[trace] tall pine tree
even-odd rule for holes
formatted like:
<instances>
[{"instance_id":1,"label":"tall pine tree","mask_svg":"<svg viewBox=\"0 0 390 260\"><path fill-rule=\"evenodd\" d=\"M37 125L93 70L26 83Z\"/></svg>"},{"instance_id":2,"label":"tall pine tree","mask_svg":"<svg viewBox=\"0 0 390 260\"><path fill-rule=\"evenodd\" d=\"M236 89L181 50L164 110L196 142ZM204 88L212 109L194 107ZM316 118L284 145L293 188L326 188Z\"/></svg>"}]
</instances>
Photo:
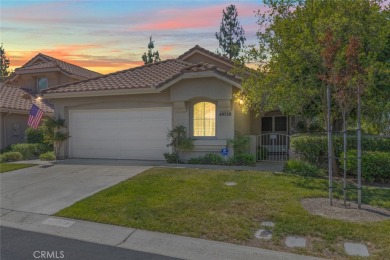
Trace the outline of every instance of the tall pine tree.
<instances>
[{"instance_id":1,"label":"tall pine tree","mask_svg":"<svg viewBox=\"0 0 390 260\"><path fill-rule=\"evenodd\" d=\"M152 35L148 44L148 52L143 54L142 59L143 60L145 65L157 62L161 60L158 51L153 52L154 46L154 41L152 41Z\"/></svg>"},{"instance_id":2,"label":"tall pine tree","mask_svg":"<svg viewBox=\"0 0 390 260\"><path fill-rule=\"evenodd\" d=\"M222 52L222 55L230 59L230 60L238 57L246 39L244 30L240 24L237 17L238 15L235 5L231 5L225 8L227 10L223 10L223 14L219 34L218 31L215 35L219 42L219 46Z\"/></svg>"},{"instance_id":3,"label":"tall pine tree","mask_svg":"<svg viewBox=\"0 0 390 260\"><path fill-rule=\"evenodd\" d=\"M4 80L9 74L10 73L8 69L9 69L10 62L9 58L7 58L5 51L3 47L3 44L1 44L0 51L0 82L3 82Z\"/></svg>"}]
</instances>

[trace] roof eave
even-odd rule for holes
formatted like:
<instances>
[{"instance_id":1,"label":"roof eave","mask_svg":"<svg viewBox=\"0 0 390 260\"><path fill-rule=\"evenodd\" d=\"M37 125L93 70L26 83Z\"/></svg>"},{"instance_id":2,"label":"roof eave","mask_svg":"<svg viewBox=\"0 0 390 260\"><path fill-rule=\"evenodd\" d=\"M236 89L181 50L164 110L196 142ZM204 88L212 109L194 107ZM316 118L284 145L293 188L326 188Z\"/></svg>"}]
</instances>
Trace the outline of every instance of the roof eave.
<instances>
[{"instance_id":1,"label":"roof eave","mask_svg":"<svg viewBox=\"0 0 390 260\"><path fill-rule=\"evenodd\" d=\"M72 98L83 97L88 97L109 96L127 95L138 94L148 94L159 93L159 91L154 88L137 88L135 89L123 89L105 90L87 91L73 92L51 93L43 93L41 96L46 99Z\"/></svg>"},{"instance_id":2,"label":"roof eave","mask_svg":"<svg viewBox=\"0 0 390 260\"><path fill-rule=\"evenodd\" d=\"M234 86L240 89L242 88L240 83L223 76L219 74L214 71L206 71L202 72L188 72L184 73L175 79L164 84L159 87L158 90L160 92L168 88L178 82L184 79L189 79L202 78L213 77L217 78Z\"/></svg>"}]
</instances>

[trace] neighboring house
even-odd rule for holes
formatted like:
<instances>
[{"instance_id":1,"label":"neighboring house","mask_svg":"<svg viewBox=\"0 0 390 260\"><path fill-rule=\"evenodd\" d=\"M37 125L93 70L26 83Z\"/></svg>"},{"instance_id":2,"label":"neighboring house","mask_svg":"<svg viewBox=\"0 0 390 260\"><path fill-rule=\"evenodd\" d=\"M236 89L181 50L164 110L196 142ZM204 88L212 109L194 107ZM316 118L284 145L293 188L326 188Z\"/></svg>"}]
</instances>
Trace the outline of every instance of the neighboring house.
<instances>
[{"instance_id":1,"label":"neighboring house","mask_svg":"<svg viewBox=\"0 0 390 260\"><path fill-rule=\"evenodd\" d=\"M53 110L52 105L40 98L35 96L31 91L17 87L3 84L0 84L0 133L1 131L0 140L0 150L12 144L24 142L25 140L25 132L30 110L33 103L43 110L45 116L53 116Z\"/></svg>"},{"instance_id":2,"label":"neighboring house","mask_svg":"<svg viewBox=\"0 0 390 260\"><path fill-rule=\"evenodd\" d=\"M103 75L86 69L57 59L44 54L39 53L29 61L21 67L16 69L9 77L5 79L1 88L1 149L11 144L24 142L24 132L27 127L27 122L28 114L32 104L31 100L35 100L35 95L40 93L42 90L68 83L76 82L82 80L88 79ZM41 101L46 116L53 115L52 105L46 102Z\"/></svg>"},{"instance_id":3,"label":"neighboring house","mask_svg":"<svg viewBox=\"0 0 390 260\"><path fill-rule=\"evenodd\" d=\"M175 126L182 125L187 128L188 135L194 138L194 151L188 156L197 156L207 153L219 153L236 134L257 136L263 132L288 133L289 119L278 112L272 112L261 118L256 118L254 113L244 114L234 96L241 88L241 79L227 71L233 68L232 62L198 46L196 46L177 58L113 73L95 78L51 88L42 92L43 97L53 103L56 116L64 117L69 127L70 137L63 147L62 156L73 158L99 158L164 160L163 153L171 151L167 144L167 132Z\"/></svg>"},{"instance_id":4,"label":"neighboring house","mask_svg":"<svg viewBox=\"0 0 390 260\"><path fill-rule=\"evenodd\" d=\"M21 67L17 69L2 83L29 89L34 93L39 93L43 90L60 85L101 76L102 74L83 68L49 56L41 53L40 53Z\"/></svg>"}]
</instances>

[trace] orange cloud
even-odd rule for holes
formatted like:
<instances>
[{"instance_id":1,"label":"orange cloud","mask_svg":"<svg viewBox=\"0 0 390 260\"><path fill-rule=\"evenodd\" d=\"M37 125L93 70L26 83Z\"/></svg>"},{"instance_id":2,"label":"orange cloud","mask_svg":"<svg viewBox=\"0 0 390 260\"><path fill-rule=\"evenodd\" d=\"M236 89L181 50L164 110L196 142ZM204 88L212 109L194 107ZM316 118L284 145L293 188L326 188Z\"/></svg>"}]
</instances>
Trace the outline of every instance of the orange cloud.
<instances>
[{"instance_id":1,"label":"orange cloud","mask_svg":"<svg viewBox=\"0 0 390 260\"><path fill-rule=\"evenodd\" d=\"M189 29L198 29L210 27L211 28L217 28L222 16L222 10L227 7L224 5L215 5L215 6L196 8L189 10L175 9L161 10L154 15L155 18L148 19L146 23L142 23L128 28L131 30L138 30L142 31L149 30L166 30ZM254 11L258 10L262 5L247 4L241 5L242 4L237 4L239 19L246 17L254 17Z\"/></svg>"}]
</instances>

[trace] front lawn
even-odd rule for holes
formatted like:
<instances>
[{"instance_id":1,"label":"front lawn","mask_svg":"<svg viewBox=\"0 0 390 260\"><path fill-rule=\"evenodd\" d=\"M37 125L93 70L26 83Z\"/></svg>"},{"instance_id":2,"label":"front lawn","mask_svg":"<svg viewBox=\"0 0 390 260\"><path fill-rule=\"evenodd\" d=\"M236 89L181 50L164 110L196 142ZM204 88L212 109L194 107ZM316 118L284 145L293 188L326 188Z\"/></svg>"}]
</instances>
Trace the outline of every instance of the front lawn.
<instances>
[{"instance_id":1,"label":"front lawn","mask_svg":"<svg viewBox=\"0 0 390 260\"><path fill-rule=\"evenodd\" d=\"M14 164L4 163L0 163L0 173L9 172L7 171L12 171L29 167L35 166L35 164Z\"/></svg>"},{"instance_id":2,"label":"front lawn","mask_svg":"<svg viewBox=\"0 0 390 260\"><path fill-rule=\"evenodd\" d=\"M333 258L344 257L343 242L348 241L362 242L368 245L369 250L376 258L383 259L390 255L390 220L370 223L353 223L311 215L302 208L300 200L307 197L327 197L327 180L261 172L245 171L154 168L139 175L87 198L57 213L57 216L67 217L161 232L273 249L288 251L283 242L286 236L291 235L304 236L309 239L307 249L289 250L293 252ZM366 188L363 191L364 203L383 207L390 208L390 189ZM272 241L261 241L254 238L254 234L260 227L260 222L269 220L276 222ZM226 186L224 182L236 182L237 186ZM355 196L351 192L350 197Z\"/></svg>"}]
</instances>

